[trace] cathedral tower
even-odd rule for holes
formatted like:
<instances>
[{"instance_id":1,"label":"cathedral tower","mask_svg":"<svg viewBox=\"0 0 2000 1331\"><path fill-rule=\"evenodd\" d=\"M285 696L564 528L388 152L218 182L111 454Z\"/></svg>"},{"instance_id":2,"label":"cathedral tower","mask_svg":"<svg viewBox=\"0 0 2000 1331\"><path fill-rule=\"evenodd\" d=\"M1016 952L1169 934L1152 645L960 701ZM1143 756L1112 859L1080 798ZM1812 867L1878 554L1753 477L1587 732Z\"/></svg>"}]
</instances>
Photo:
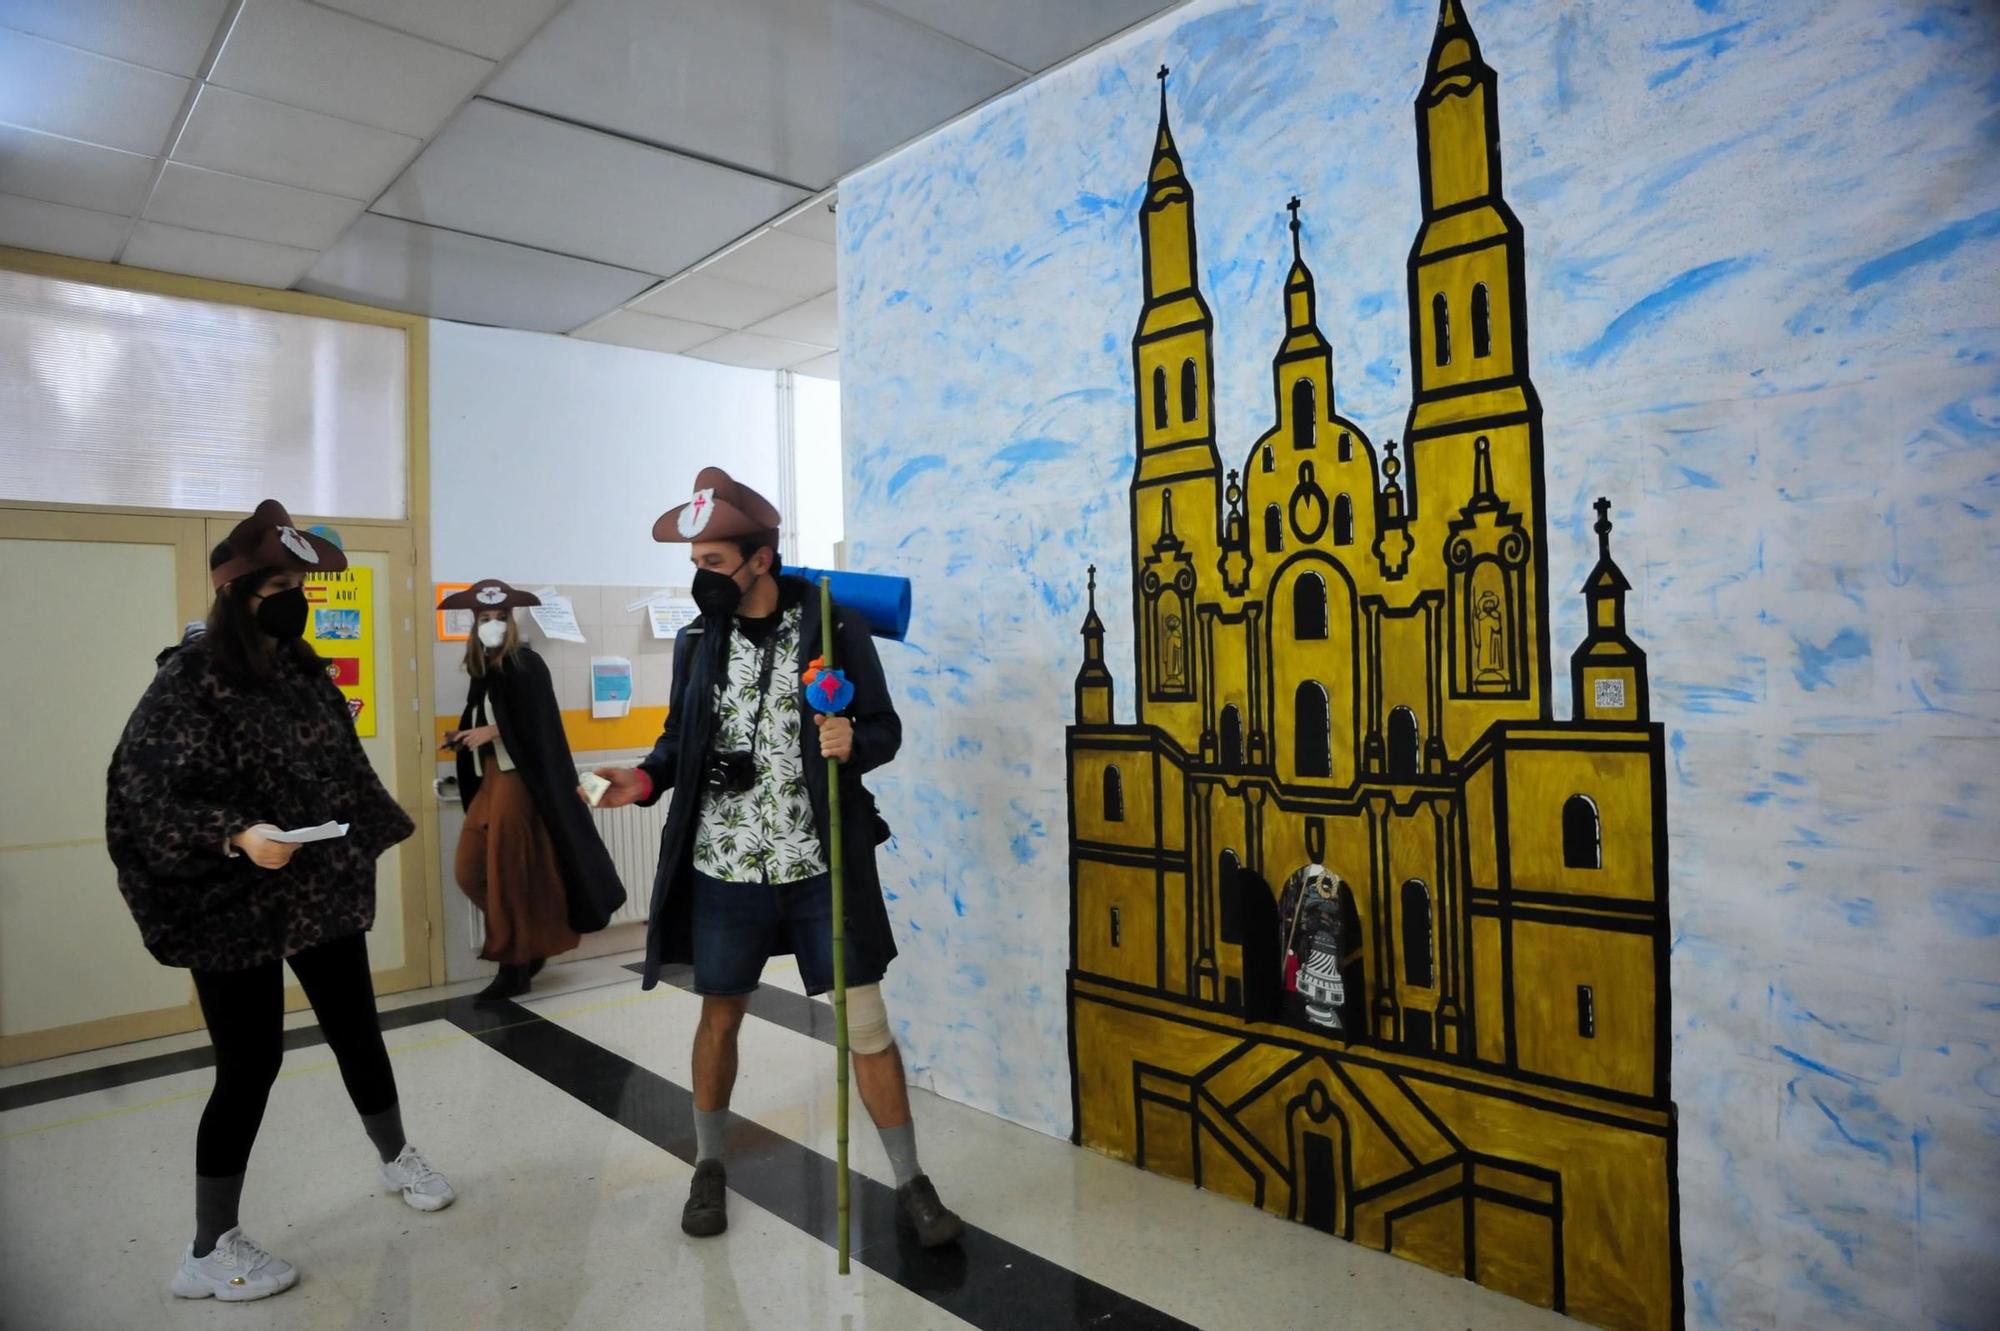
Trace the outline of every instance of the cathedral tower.
<instances>
[{"instance_id":1,"label":"cathedral tower","mask_svg":"<svg viewBox=\"0 0 2000 1331\"><path fill-rule=\"evenodd\" d=\"M1212 315L1200 291L1192 195L1167 117L1165 65L1161 67L1160 119L1141 216L1145 303L1132 344L1136 412L1137 458L1131 492L1134 536L1135 655L1140 673L1135 709L1140 722L1159 725L1187 750L1200 751L1202 737L1199 672L1202 655L1195 615L1199 584L1215 579L1213 567L1198 567L1191 551L1217 549L1221 477L1212 411Z\"/></svg>"}]
</instances>

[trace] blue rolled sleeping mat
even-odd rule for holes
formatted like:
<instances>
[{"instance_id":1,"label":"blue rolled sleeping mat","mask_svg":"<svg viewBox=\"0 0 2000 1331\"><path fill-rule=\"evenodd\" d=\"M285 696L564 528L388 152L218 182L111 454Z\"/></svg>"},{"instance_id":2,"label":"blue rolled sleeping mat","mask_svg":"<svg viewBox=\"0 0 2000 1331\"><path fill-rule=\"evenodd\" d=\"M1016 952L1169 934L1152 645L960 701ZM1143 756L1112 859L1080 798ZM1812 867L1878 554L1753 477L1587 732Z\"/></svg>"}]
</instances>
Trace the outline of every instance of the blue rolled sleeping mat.
<instances>
[{"instance_id":1,"label":"blue rolled sleeping mat","mask_svg":"<svg viewBox=\"0 0 2000 1331\"><path fill-rule=\"evenodd\" d=\"M872 636L899 641L905 638L911 614L912 596L911 584L908 578L788 565L784 571L800 576L816 587L823 576L829 580L832 597L841 606L862 616Z\"/></svg>"}]
</instances>

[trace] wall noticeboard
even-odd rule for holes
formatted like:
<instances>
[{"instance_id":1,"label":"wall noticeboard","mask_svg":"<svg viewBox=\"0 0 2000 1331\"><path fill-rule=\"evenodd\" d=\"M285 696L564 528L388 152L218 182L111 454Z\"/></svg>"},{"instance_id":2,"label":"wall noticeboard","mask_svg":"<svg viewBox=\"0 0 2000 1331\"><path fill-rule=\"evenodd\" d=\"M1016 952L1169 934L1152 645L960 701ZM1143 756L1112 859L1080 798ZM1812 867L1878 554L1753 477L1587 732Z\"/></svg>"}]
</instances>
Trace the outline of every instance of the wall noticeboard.
<instances>
[{"instance_id":1,"label":"wall noticeboard","mask_svg":"<svg viewBox=\"0 0 2000 1331\"><path fill-rule=\"evenodd\" d=\"M437 620L437 637L439 642L463 642L469 639L473 628L475 615L472 610L447 610L441 609L436 612ZM458 592L468 590L471 583L437 583L435 604Z\"/></svg>"},{"instance_id":2,"label":"wall noticeboard","mask_svg":"<svg viewBox=\"0 0 2000 1331\"><path fill-rule=\"evenodd\" d=\"M304 582L310 613L306 629L306 641L326 662L328 673L345 698L359 737L376 736L376 704L373 631L373 568L351 567L343 571L315 576Z\"/></svg>"}]
</instances>

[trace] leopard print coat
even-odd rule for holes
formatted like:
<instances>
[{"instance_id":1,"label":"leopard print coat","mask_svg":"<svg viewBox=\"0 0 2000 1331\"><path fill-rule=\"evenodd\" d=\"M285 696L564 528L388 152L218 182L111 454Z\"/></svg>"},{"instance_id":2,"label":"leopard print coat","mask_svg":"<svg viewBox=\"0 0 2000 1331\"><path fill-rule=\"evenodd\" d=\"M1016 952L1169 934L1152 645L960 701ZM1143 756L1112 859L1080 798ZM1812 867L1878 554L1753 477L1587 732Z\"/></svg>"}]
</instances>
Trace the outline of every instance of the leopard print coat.
<instances>
[{"instance_id":1,"label":"leopard print coat","mask_svg":"<svg viewBox=\"0 0 2000 1331\"><path fill-rule=\"evenodd\" d=\"M148 950L165 965L215 971L244 970L371 928L375 910L375 860L414 832L413 821L384 788L360 746L344 699L328 677L309 663L284 656L272 680L246 681L221 671L202 638L162 653L159 670L124 729L108 772L107 839L120 887ZM229 838L256 824L300 829L330 821L350 823L346 838L301 846L286 868L270 872L229 851Z\"/></svg>"}]
</instances>

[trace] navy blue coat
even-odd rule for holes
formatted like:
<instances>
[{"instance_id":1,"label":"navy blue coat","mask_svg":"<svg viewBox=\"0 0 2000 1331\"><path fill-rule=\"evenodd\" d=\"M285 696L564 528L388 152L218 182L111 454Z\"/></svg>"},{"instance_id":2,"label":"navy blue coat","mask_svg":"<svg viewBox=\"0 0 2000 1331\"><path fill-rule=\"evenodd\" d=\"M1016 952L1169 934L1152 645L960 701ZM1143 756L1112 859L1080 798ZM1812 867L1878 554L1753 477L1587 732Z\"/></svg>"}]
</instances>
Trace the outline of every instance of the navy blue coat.
<instances>
[{"instance_id":1,"label":"navy blue coat","mask_svg":"<svg viewBox=\"0 0 2000 1331\"><path fill-rule=\"evenodd\" d=\"M682 629L676 641L669 711L662 736L640 766L654 784L650 804L672 791L651 905L643 988L655 987L663 965L692 962L691 885L693 844L706 767L714 735L718 684L724 678L734 619L729 616L703 616ZM846 930L851 956L860 967L884 968L897 953L875 862L875 849L890 833L861 777L892 760L900 746L901 728L871 636L861 617L834 605L835 664L855 687L854 698L844 713L855 727L850 760L840 764ZM799 651L790 680L796 689L807 664L822 653L819 589L794 576L780 575L781 605L801 608ZM802 697L802 764L823 852L829 862L827 764L819 748L819 731Z\"/></svg>"}]
</instances>

